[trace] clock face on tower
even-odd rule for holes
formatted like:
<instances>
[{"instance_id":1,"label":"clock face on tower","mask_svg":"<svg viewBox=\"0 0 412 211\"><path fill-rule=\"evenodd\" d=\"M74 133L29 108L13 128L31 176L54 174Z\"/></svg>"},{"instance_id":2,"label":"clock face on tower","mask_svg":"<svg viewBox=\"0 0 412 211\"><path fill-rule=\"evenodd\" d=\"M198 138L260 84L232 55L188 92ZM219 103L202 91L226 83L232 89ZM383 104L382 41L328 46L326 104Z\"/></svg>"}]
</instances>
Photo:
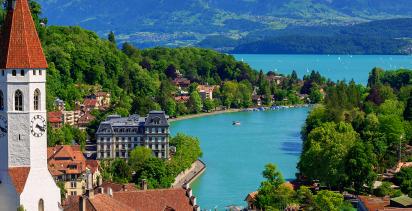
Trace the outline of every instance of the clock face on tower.
<instances>
[{"instance_id":1,"label":"clock face on tower","mask_svg":"<svg viewBox=\"0 0 412 211\"><path fill-rule=\"evenodd\" d=\"M2 137L6 135L8 130L7 120L5 116L4 118L4 116L0 115L0 137Z\"/></svg>"},{"instance_id":2,"label":"clock face on tower","mask_svg":"<svg viewBox=\"0 0 412 211\"><path fill-rule=\"evenodd\" d=\"M31 133L36 137L40 137L45 133L47 125L45 119L41 115L37 115L33 117L31 121Z\"/></svg>"}]
</instances>

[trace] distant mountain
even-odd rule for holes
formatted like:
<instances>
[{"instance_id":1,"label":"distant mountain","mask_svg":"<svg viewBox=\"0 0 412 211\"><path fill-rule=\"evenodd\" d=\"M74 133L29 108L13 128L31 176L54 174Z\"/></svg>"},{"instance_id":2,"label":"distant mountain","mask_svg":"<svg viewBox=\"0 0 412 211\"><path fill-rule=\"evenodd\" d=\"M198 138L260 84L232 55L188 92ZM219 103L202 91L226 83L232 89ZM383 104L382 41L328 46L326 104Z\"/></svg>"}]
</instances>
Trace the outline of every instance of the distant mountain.
<instances>
[{"instance_id":1,"label":"distant mountain","mask_svg":"<svg viewBox=\"0 0 412 211\"><path fill-rule=\"evenodd\" d=\"M412 1L408 0L115 0L38 0L43 7L44 15L49 18L50 24L61 25L79 25L97 32L102 36L113 30L121 41L130 41L141 47L146 47L156 45L178 46L195 44L209 36L223 36L237 40L245 37L250 34L266 31L274 31L288 27L305 26L339 26L384 19L412 17Z\"/></svg>"}]
</instances>

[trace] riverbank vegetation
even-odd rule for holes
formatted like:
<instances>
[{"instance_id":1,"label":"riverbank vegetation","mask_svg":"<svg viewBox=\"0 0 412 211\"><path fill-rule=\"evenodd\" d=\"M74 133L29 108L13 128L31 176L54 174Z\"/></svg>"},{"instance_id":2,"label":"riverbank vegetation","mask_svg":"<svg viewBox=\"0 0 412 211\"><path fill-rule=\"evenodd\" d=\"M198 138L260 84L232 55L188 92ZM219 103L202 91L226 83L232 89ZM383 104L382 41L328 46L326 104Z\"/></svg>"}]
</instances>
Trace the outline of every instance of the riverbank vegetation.
<instances>
[{"instance_id":1,"label":"riverbank vegetation","mask_svg":"<svg viewBox=\"0 0 412 211\"><path fill-rule=\"evenodd\" d=\"M281 174L277 169L276 165L272 164L267 164L262 174L265 179L261 184L254 202L254 205L258 208L264 210L298 210L302 207L306 210L333 211L350 210L354 210L351 204L344 201L343 195L337 192L326 190L319 191L316 195L313 194L309 187L304 186L300 186L298 190L295 191L292 184L286 183Z\"/></svg>"},{"instance_id":2,"label":"riverbank vegetation","mask_svg":"<svg viewBox=\"0 0 412 211\"><path fill-rule=\"evenodd\" d=\"M128 161L118 158L117 159L105 160L101 162L103 180L108 181L113 181L119 183L128 183L132 182L139 186L143 179L147 181L148 185L148 188L170 188L176 176L183 171L189 168L196 160L202 156L202 152L200 148L200 144L198 139L193 137L187 136L183 134L179 134L170 139L170 146L175 147L177 151L172 155L170 160L164 160L153 156L151 149L144 147L137 147L131 151Z\"/></svg>"},{"instance_id":3,"label":"riverbank vegetation","mask_svg":"<svg viewBox=\"0 0 412 211\"><path fill-rule=\"evenodd\" d=\"M412 74L411 70L385 71L375 67L370 74L367 87L356 85L353 81L348 83L341 81L326 88L326 97L323 104L316 107L310 114L302 131L304 141L303 150L298 166L302 178L311 181L319 180L321 184L333 190L351 190L357 194L373 194L377 192L386 192L373 185L376 180L381 181L392 182L401 187L401 191L406 194L412 194L410 182L412 177L411 169L398 168L399 163L412 160L410 146L412 138L411 110L412 106L412 84L410 80ZM390 195L400 195L399 191Z\"/></svg>"}]
</instances>

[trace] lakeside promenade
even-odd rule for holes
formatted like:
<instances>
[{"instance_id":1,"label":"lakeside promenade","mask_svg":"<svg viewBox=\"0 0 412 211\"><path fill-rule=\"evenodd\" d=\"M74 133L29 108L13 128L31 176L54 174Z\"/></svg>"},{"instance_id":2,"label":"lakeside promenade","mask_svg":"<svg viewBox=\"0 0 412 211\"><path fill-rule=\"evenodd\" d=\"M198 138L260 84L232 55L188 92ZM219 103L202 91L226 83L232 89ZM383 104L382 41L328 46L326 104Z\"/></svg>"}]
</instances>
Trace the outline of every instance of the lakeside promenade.
<instances>
[{"instance_id":1,"label":"lakeside promenade","mask_svg":"<svg viewBox=\"0 0 412 211\"><path fill-rule=\"evenodd\" d=\"M172 122L183 120L196 118L215 115L226 113L230 113L239 112L242 110L240 109L228 109L226 110L222 110L210 112L206 113L192 114L179 117L175 118L172 119L172 118L167 121Z\"/></svg>"},{"instance_id":2,"label":"lakeside promenade","mask_svg":"<svg viewBox=\"0 0 412 211\"><path fill-rule=\"evenodd\" d=\"M189 186L194 181L202 174L203 174L206 169L206 166L204 162L200 160L198 160L194 162L190 168L185 171L181 173L175 178L175 182L172 185L173 188L178 188L182 187L186 184Z\"/></svg>"}]
</instances>

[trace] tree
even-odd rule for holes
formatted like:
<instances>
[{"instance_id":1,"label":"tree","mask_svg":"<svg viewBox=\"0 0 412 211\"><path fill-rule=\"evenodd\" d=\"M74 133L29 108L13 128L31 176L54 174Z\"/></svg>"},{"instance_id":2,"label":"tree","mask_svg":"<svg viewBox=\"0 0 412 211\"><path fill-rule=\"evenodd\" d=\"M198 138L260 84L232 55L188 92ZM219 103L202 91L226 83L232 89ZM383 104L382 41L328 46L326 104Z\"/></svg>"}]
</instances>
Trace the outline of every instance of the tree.
<instances>
[{"instance_id":1,"label":"tree","mask_svg":"<svg viewBox=\"0 0 412 211\"><path fill-rule=\"evenodd\" d=\"M204 104L204 110L206 110L208 112L214 109L215 109L214 101L208 98L207 97L204 101L203 106Z\"/></svg>"},{"instance_id":2,"label":"tree","mask_svg":"<svg viewBox=\"0 0 412 211\"><path fill-rule=\"evenodd\" d=\"M203 108L202 101L201 97L198 91L194 91L190 94L189 103L189 107L192 113L198 113L202 111L202 106Z\"/></svg>"},{"instance_id":3,"label":"tree","mask_svg":"<svg viewBox=\"0 0 412 211\"><path fill-rule=\"evenodd\" d=\"M371 72L369 76L368 83L368 87L373 87L381 83L380 78L381 80L381 74L382 76L383 70L379 68L377 68L375 67Z\"/></svg>"},{"instance_id":4,"label":"tree","mask_svg":"<svg viewBox=\"0 0 412 211\"><path fill-rule=\"evenodd\" d=\"M131 170L129 166L124 159L118 158L116 158L111 164L111 171L113 175L113 179L115 182L124 183L128 183L129 180L130 182L131 176Z\"/></svg>"},{"instance_id":5,"label":"tree","mask_svg":"<svg viewBox=\"0 0 412 211\"><path fill-rule=\"evenodd\" d=\"M293 190L283 185L284 181L283 177L277 169L276 164L267 164L264 171L261 173L266 180L262 182L257 194L255 204L258 208L265 209L265 210L278 209L282 210L286 208L292 201L293 203L293 198L295 194Z\"/></svg>"},{"instance_id":6,"label":"tree","mask_svg":"<svg viewBox=\"0 0 412 211\"><path fill-rule=\"evenodd\" d=\"M137 147L131 151L129 157L128 163L131 169L131 170L136 172L141 170L144 165L144 164L148 159L153 157L153 153L151 149L144 147Z\"/></svg>"},{"instance_id":7,"label":"tree","mask_svg":"<svg viewBox=\"0 0 412 211\"><path fill-rule=\"evenodd\" d=\"M412 94L411 94L407 101L406 107L404 113L403 112L404 119L408 121L412 121Z\"/></svg>"},{"instance_id":8,"label":"tree","mask_svg":"<svg viewBox=\"0 0 412 211\"><path fill-rule=\"evenodd\" d=\"M340 211L340 208L345 205L344 204L344 199L342 195L338 193L332 192L333 191L321 190L323 191L319 191L314 200L316 210L323 211Z\"/></svg>"},{"instance_id":9,"label":"tree","mask_svg":"<svg viewBox=\"0 0 412 211\"><path fill-rule=\"evenodd\" d=\"M115 35L113 31L110 31L109 35L108 33L108 38L109 42L110 42L115 45L116 45Z\"/></svg>"},{"instance_id":10,"label":"tree","mask_svg":"<svg viewBox=\"0 0 412 211\"><path fill-rule=\"evenodd\" d=\"M373 167L377 164L375 156L373 152L372 145L358 141L349 151L347 155L346 162L345 166L347 175L348 175L348 179L354 186L357 195L363 190L364 185L371 187L376 178L376 174L374 171Z\"/></svg>"},{"instance_id":11,"label":"tree","mask_svg":"<svg viewBox=\"0 0 412 211\"><path fill-rule=\"evenodd\" d=\"M354 145L359 136L350 124L341 122L339 123L327 122L312 130L308 135L304 143L303 150L298 166L302 174L306 176L310 179L318 179L322 182L330 186L338 188L343 188L347 180L347 176L344 163L346 157L349 151Z\"/></svg>"},{"instance_id":12,"label":"tree","mask_svg":"<svg viewBox=\"0 0 412 211\"><path fill-rule=\"evenodd\" d=\"M412 168L402 168L400 172L395 175L396 182L400 185L402 192L408 194L408 195L412 195Z\"/></svg>"},{"instance_id":13,"label":"tree","mask_svg":"<svg viewBox=\"0 0 412 211\"><path fill-rule=\"evenodd\" d=\"M262 173L263 177L265 178L267 183L274 187L278 187L284 183L285 182L282 175L281 174L277 169L276 165L274 164L268 164L265 166L265 170Z\"/></svg>"},{"instance_id":14,"label":"tree","mask_svg":"<svg viewBox=\"0 0 412 211\"><path fill-rule=\"evenodd\" d=\"M320 91L320 89L317 85L313 85L310 90L309 99L310 99L310 103L315 104L320 103L323 97Z\"/></svg>"}]
</instances>

